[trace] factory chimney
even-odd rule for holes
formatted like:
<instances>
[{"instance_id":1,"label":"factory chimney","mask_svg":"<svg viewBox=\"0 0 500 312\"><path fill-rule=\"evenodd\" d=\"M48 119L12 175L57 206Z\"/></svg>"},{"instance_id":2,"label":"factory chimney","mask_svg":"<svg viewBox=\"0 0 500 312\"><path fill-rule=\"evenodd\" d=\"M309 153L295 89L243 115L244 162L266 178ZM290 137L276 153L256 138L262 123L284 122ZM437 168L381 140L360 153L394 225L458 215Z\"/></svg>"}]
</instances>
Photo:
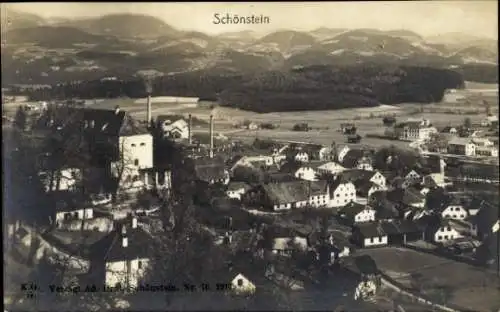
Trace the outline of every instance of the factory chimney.
<instances>
[{"instance_id":1,"label":"factory chimney","mask_svg":"<svg viewBox=\"0 0 500 312\"><path fill-rule=\"evenodd\" d=\"M190 113L188 116L188 144L191 145L192 143L192 116Z\"/></svg>"},{"instance_id":2,"label":"factory chimney","mask_svg":"<svg viewBox=\"0 0 500 312\"><path fill-rule=\"evenodd\" d=\"M213 158L214 154L214 150L213 152L214 146L214 137L213 139L214 133L214 128L213 115L210 115L210 153L209 157L212 158Z\"/></svg>"},{"instance_id":3,"label":"factory chimney","mask_svg":"<svg viewBox=\"0 0 500 312\"><path fill-rule=\"evenodd\" d=\"M152 94L148 93L147 98L147 120L146 120L148 124L151 123L151 95Z\"/></svg>"}]
</instances>

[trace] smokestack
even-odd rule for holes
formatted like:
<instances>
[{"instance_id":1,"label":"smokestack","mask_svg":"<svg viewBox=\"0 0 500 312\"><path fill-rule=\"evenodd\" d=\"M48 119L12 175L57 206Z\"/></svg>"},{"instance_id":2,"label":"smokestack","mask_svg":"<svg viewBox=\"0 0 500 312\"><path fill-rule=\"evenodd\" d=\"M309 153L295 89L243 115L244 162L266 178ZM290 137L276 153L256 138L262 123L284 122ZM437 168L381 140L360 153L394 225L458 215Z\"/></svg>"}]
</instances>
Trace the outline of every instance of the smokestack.
<instances>
[{"instance_id":1,"label":"smokestack","mask_svg":"<svg viewBox=\"0 0 500 312\"><path fill-rule=\"evenodd\" d=\"M149 124L151 121L151 96L148 92L147 99L147 123Z\"/></svg>"},{"instance_id":2,"label":"smokestack","mask_svg":"<svg viewBox=\"0 0 500 312\"><path fill-rule=\"evenodd\" d=\"M210 158L213 158L214 154L214 150L213 152L214 146L214 141L213 137L214 133L214 128L213 115L210 115L210 154Z\"/></svg>"},{"instance_id":3,"label":"smokestack","mask_svg":"<svg viewBox=\"0 0 500 312\"><path fill-rule=\"evenodd\" d=\"M191 145L192 143L192 116L190 113L188 116L188 144Z\"/></svg>"}]
</instances>

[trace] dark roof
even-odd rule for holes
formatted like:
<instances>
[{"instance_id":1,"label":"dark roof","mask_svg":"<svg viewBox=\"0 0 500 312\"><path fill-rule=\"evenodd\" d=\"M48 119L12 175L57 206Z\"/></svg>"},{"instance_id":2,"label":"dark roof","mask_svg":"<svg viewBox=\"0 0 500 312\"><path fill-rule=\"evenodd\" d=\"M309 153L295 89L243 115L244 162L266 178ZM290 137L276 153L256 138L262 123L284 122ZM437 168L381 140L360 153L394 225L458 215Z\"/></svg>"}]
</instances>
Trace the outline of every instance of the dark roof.
<instances>
[{"instance_id":1,"label":"dark roof","mask_svg":"<svg viewBox=\"0 0 500 312\"><path fill-rule=\"evenodd\" d=\"M197 178L201 181L209 182L213 179L214 180L220 180L226 178L226 172L225 165L223 160L219 158L215 158L211 159L209 158L202 157L194 159L194 168Z\"/></svg>"},{"instance_id":2,"label":"dark roof","mask_svg":"<svg viewBox=\"0 0 500 312\"><path fill-rule=\"evenodd\" d=\"M340 213L352 218L360 212L366 209L372 209L371 207L366 205L360 204L356 202L350 202L339 211Z\"/></svg>"},{"instance_id":3,"label":"dark roof","mask_svg":"<svg viewBox=\"0 0 500 312\"><path fill-rule=\"evenodd\" d=\"M416 223L410 220L405 220L399 219L401 220L387 221L381 222L381 225L384 232L389 235L398 234L402 234L415 233L420 232L420 228L418 227Z\"/></svg>"},{"instance_id":4,"label":"dark roof","mask_svg":"<svg viewBox=\"0 0 500 312\"><path fill-rule=\"evenodd\" d=\"M58 191L50 193L51 198L54 205L54 212L68 212L78 210L84 208L86 203L87 203L86 198L82 197L80 193L77 193L69 191Z\"/></svg>"},{"instance_id":5,"label":"dark roof","mask_svg":"<svg viewBox=\"0 0 500 312\"><path fill-rule=\"evenodd\" d=\"M230 182L227 187L228 192L229 191L232 191L239 190L243 188L245 191L249 189L250 189L250 185L244 182Z\"/></svg>"},{"instance_id":6,"label":"dark roof","mask_svg":"<svg viewBox=\"0 0 500 312\"><path fill-rule=\"evenodd\" d=\"M301 181L303 180L299 179L292 175L288 173L271 172L267 174L269 182L279 182L277 183L286 182Z\"/></svg>"},{"instance_id":7,"label":"dark roof","mask_svg":"<svg viewBox=\"0 0 500 312\"><path fill-rule=\"evenodd\" d=\"M449 132L453 129L458 130L454 127L448 126L444 126L446 127L442 128L440 132L445 133L451 133Z\"/></svg>"},{"instance_id":8,"label":"dark roof","mask_svg":"<svg viewBox=\"0 0 500 312\"><path fill-rule=\"evenodd\" d=\"M309 196L313 195L322 194L326 192L327 185L325 181L317 181L313 182L305 181L290 181L292 182L271 183L264 185L263 184L263 188L272 202L280 204L291 203L308 200Z\"/></svg>"},{"instance_id":9,"label":"dark roof","mask_svg":"<svg viewBox=\"0 0 500 312\"><path fill-rule=\"evenodd\" d=\"M138 258L148 258L150 249L153 243L151 235L146 232L139 226L136 228L127 227L126 234L128 244L127 248L122 246L122 237L121 226L117 226L116 229L89 247L89 255L92 260L103 260L107 262L111 262L135 259Z\"/></svg>"},{"instance_id":10,"label":"dark roof","mask_svg":"<svg viewBox=\"0 0 500 312\"><path fill-rule=\"evenodd\" d=\"M385 236L386 234L383 229L380 223L378 222L370 222L368 223L363 223L356 226L356 230L365 238L372 237Z\"/></svg>"},{"instance_id":11,"label":"dark roof","mask_svg":"<svg viewBox=\"0 0 500 312\"><path fill-rule=\"evenodd\" d=\"M393 127L398 128L402 128L406 127L413 128L420 128L421 122L417 121L406 121L408 122L403 122L398 124Z\"/></svg>"},{"instance_id":12,"label":"dark roof","mask_svg":"<svg viewBox=\"0 0 500 312\"><path fill-rule=\"evenodd\" d=\"M493 225L500 217L500 209L497 203L496 207L494 204L484 200L477 199L472 202L470 206L474 207L479 209L478 213L474 216L475 222L477 225L479 230L483 233L490 233Z\"/></svg>"},{"instance_id":13,"label":"dark roof","mask_svg":"<svg viewBox=\"0 0 500 312\"><path fill-rule=\"evenodd\" d=\"M342 160L341 165L346 168L352 168L356 166L357 166L358 161L364 157L366 153L366 151L362 149L349 149L349 150L346 154Z\"/></svg>"},{"instance_id":14,"label":"dark roof","mask_svg":"<svg viewBox=\"0 0 500 312\"><path fill-rule=\"evenodd\" d=\"M360 169L350 169L348 170L343 171L338 175L342 180L343 181L352 182L354 183L355 181L364 180L368 181L377 173L373 171L364 170Z\"/></svg>"},{"instance_id":15,"label":"dark roof","mask_svg":"<svg viewBox=\"0 0 500 312\"><path fill-rule=\"evenodd\" d=\"M364 180L359 180L354 183L354 186L355 184L357 194L363 197L367 197L370 189L374 186L376 186L376 184L370 181Z\"/></svg>"},{"instance_id":16,"label":"dark roof","mask_svg":"<svg viewBox=\"0 0 500 312\"><path fill-rule=\"evenodd\" d=\"M416 203L420 203L425 200L425 196L423 195L417 190L413 188L409 187L410 188L402 189L396 189L387 193L387 198L392 201L396 203L401 203L407 205L411 205Z\"/></svg>"}]
</instances>

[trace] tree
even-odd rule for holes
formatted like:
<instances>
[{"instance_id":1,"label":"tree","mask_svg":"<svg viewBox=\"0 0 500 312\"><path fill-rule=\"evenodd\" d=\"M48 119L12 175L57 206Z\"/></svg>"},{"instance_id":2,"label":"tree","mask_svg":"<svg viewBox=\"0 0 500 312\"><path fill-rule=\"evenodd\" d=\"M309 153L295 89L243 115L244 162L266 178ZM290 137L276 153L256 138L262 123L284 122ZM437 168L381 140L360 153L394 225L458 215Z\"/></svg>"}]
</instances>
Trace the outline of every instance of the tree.
<instances>
[{"instance_id":1,"label":"tree","mask_svg":"<svg viewBox=\"0 0 500 312\"><path fill-rule=\"evenodd\" d=\"M22 132L23 131L25 131L27 123L27 112L25 107L23 106L19 106L17 110L15 115L13 124L15 129Z\"/></svg>"},{"instance_id":2,"label":"tree","mask_svg":"<svg viewBox=\"0 0 500 312\"><path fill-rule=\"evenodd\" d=\"M429 142L427 143L429 150L434 151L439 151L447 148L449 139L443 134L439 133L434 133L430 135Z\"/></svg>"},{"instance_id":3,"label":"tree","mask_svg":"<svg viewBox=\"0 0 500 312\"><path fill-rule=\"evenodd\" d=\"M386 116L383 118L383 122L384 126L388 127L392 127L396 122L396 118L392 116Z\"/></svg>"},{"instance_id":4,"label":"tree","mask_svg":"<svg viewBox=\"0 0 500 312\"><path fill-rule=\"evenodd\" d=\"M463 124L466 129L470 129L472 127L472 123L470 118L468 117L466 117L463 122Z\"/></svg>"}]
</instances>

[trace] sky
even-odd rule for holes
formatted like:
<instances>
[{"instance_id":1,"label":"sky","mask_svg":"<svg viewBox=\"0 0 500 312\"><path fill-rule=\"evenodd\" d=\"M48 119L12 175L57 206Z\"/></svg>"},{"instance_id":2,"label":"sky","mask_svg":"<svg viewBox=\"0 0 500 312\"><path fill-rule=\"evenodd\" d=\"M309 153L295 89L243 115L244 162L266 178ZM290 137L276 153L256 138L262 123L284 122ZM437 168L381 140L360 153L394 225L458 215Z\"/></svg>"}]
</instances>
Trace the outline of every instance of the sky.
<instances>
[{"instance_id":1,"label":"sky","mask_svg":"<svg viewBox=\"0 0 500 312\"><path fill-rule=\"evenodd\" d=\"M406 29L414 31L424 36L432 36L444 33L456 32L483 37L498 38L498 8L496 0L479 1L481 0L451 1L385 1L363 2L358 1L346 2L251 2L233 3L229 2L157 3L138 2L108 3L69 3L65 2L53 3L14 3L8 4L12 9L37 14L43 17L69 17L74 18L89 17L117 13L139 13L158 17L177 29L201 31L210 34L246 30L252 30L262 34L280 29L289 29L301 31L309 31L320 27L353 29L357 28ZM216 12L222 15L227 13L240 16L259 15L269 17L270 23L258 25L218 25L213 23Z\"/></svg>"}]
</instances>

